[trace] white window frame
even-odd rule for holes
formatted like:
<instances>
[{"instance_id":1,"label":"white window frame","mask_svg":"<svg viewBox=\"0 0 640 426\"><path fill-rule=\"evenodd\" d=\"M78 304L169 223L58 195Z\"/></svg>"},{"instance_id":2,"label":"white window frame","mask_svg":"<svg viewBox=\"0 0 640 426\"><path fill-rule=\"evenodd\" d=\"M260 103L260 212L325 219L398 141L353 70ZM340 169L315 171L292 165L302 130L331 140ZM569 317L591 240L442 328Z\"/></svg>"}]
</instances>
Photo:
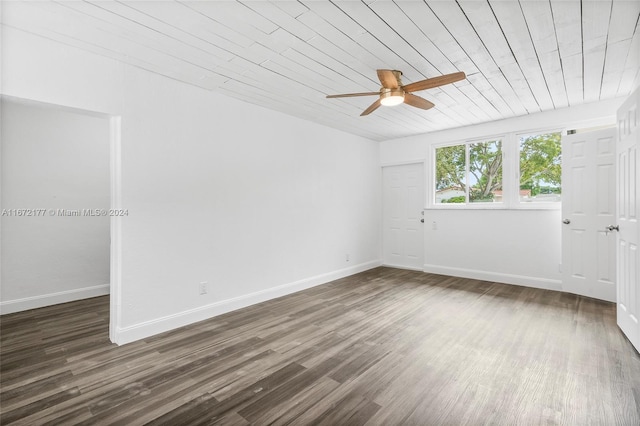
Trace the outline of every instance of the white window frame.
<instances>
[{"instance_id":1,"label":"white window frame","mask_svg":"<svg viewBox=\"0 0 640 426\"><path fill-rule=\"evenodd\" d=\"M504 197L502 202L496 203L481 202L473 203L468 202L462 203L435 203L435 181L436 159L436 149L452 146L465 145L465 147L472 144L498 140L502 140L503 172L503 182L504 180L504 165L505 161L504 144L505 141L504 136L497 135L484 138L471 139L460 142L439 144L433 145L432 150L432 181L430 202L432 206L436 208L463 209L467 208L490 209L499 209L504 208ZM466 201L469 199L469 188L468 181L470 172L470 168L469 159L470 161L469 149L465 148L465 176L467 180L465 194Z\"/></svg>"},{"instance_id":2,"label":"white window frame","mask_svg":"<svg viewBox=\"0 0 640 426\"><path fill-rule=\"evenodd\" d=\"M519 142L521 137L524 137L550 133L560 133L562 137L566 135L566 130L557 128L553 129L547 129L522 132L518 132L514 133L514 144L516 148L516 169L515 180L517 184L515 189L513 207L514 209L535 210L561 210L562 201L556 202L524 202L520 201L520 196L519 192L520 184L519 178L520 174L520 146ZM561 200L562 198L562 192L561 194Z\"/></svg>"},{"instance_id":3,"label":"white window frame","mask_svg":"<svg viewBox=\"0 0 640 426\"><path fill-rule=\"evenodd\" d=\"M529 136L539 134L560 132L562 136L566 135L566 129L552 128L543 128L498 134L489 135L477 138L430 144L428 156L430 157L431 173L427 174L427 186L426 209L453 210L560 210L562 202L521 202L519 190L520 184L519 180L520 158L519 140L521 136ZM435 203L435 192L436 149L446 147L460 145L466 145L481 142L493 141L494 140L502 140L502 152L503 158L502 169L502 183L503 197L502 202L494 203L485 203L481 202L473 203ZM466 154L466 168L469 168L468 148ZM468 187L465 194L468 200Z\"/></svg>"}]
</instances>

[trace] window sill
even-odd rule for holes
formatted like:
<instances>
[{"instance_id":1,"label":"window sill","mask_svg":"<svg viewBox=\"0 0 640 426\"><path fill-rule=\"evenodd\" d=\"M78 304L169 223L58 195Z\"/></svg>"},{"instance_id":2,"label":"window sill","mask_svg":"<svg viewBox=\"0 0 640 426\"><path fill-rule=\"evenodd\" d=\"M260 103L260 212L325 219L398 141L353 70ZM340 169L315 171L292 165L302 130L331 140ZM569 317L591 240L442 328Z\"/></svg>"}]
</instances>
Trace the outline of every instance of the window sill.
<instances>
[{"instance_id":1,"label":"window sill","mask_svg":"<svg viewBox=\"0 0 640 426\"><path fill-rule=\"evenodd\" d=\"M425 210L501 210L561 210L561 203L520 203L510 206L502 204L498 206L498 203L492 204L480 204L482 203L474 204L444 205L440 204L434 204L426 207Z\"/></svg>"}]
</instances>

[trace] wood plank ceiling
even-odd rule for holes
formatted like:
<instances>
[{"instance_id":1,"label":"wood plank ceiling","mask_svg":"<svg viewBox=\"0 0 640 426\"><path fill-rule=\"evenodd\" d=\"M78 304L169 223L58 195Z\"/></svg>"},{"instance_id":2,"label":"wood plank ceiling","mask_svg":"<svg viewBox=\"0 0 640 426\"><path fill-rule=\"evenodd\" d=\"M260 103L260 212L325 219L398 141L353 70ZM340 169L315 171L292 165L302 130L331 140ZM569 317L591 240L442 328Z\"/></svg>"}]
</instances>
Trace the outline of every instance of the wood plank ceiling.
<instances>
[{"instance_id":1,"label":"wood plank ceiling","mask_svg":"<svg viewBox=\"0 0 640 426\"><path fill-rule=\"evenodd\" d=\"M322 1L318 0L228 1L98 1L2 1L2 25L18 28L225 95L376 140L384 140L511 117L628 95L640 82L640 0L554 0ZM376 97L325 99L326 94L378 91L380 85L375 70L381 68L402 70L404 84L460 70L468 74L465 81L418 93L437 105L428 112L404 105L380 108L368 117L358 116Z\"/></svg>"}]
</instances>

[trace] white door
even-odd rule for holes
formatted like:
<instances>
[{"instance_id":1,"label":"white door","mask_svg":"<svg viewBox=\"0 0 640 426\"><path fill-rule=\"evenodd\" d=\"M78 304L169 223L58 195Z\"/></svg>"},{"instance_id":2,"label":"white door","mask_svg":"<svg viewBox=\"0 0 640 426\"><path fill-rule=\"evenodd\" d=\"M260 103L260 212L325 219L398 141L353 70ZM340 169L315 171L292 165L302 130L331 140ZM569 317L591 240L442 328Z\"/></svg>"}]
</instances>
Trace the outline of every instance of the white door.
<instances>
[{"instance_id":1,"label":"white door","mask_svg":"<svg viewBox=\"0 0 640 426\"><path fill-rule=\"evenodd\" d=\"M616 149L614 128L592 132L580 133L564 136L562 142L562 183L563 189L562 211L563 227L562 238L563 290L568 292L609 301L616 301L616 233L609 231L606 227L615 223L615 192L616 184L615 161Z\"/></svg>"},{"instance_id":2,"label":"white door","mask_svg":"<svg viewBox=\"0 0 640 426\"><path fill-rule=\"evenodd\" d=\"M383 263L388 266L410 269L423 270L423 244L424 180L423 163L398 166L383 167Z\"/></svg>"},{"instance_id":3,"label":"white door","mask_svg":"<svg viewBox=\"0 0 640 426\"><path fill-rule=\"evenodd\" d=\"M639 323L640 311L640 252L639 248L640 236L640 229L638 225L640 193L640 175L638 171L640 167L640 157L638 150L640 143L640 113L637 108L640 101L640 90L636 90L620 108L617 115L618 123L617 157L618 177L617 207L618 245L618 268L617 319L618 325L634 346L640 352L640 327Z\"/></svg>"}]
</instances>

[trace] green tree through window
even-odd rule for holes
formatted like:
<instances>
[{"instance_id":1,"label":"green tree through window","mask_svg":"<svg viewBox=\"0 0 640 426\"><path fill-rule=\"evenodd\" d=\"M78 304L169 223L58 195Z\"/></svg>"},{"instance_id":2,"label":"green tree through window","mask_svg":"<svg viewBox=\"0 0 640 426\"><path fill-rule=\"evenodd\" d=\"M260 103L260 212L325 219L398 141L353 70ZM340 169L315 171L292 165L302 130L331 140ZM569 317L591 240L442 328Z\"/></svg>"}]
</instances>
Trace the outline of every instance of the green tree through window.
<instances>
[{"instance_id":1,"label":"green tree through window","mask_svg":"<svg viewBox=\"0 0 640 426\"><path fill-rule=\"evenodd\" d=\"M547 133L523 137L520 138L520 171L519 175L520 181L521 199L525 199L528 197L537 201L541 201L545 198L537 196L547 194L555 194L558 196L547 199L550 201L558 201L561 190L561 133L557 132L553 133ZM529 195L522 195L526 193L530 191Z\"/></svg>"},{"instance_id":2,"label":"green tree through window","mask_svg":"<svg viewBox=\"0 0 640 426\"><path fill-rule=\"evenodd\" d=\"M466 154L465 145L457 145L437 149L436 154L436 190L444 190L453 187L459 187L463 189L466 187L466 173L465 158Z\"/></svg>"},{"instance_id":3,"label":"green tree through window","mask_svg":"<svg viewBox=\"0 0 640 426\"><path fill-rule=\"evenodd\" d=\"M467 187L470 202L487 202L500 201L495 199L495 192L502 189L502 164L503 160L501 140L490 141L444 147L436 149L436 198L442 203L466 203ZM469 163L468 168L466 163L468 150Z\"/></svg>"},{"instance_id":4,"label":"green tree through window","mask_svg":"<svg viewBox=\"0 0 640 426\"><path fill-rule=\"evenodd\" d=\"M518 143L517 149L509 150L509 156L506 160L503 151L503 138L436 148L435 153L435 203L462 203L503 202L503 161L510 161L509 165L519 170L518 182L510 182L510 188L519 188L520 201L548 202L560 201L561 187L561 132L549 132L517 137L513 134L504 137L508 143ZM510 179L517 178L515 174Z\"/></svg>"},{"instance_id":5,"label":"green tree through window","mask_svg":"<svg viewBox=\"0 0 640 426\"><path fill-rule=\"evenodd\" d=\"M469 156L470 164L469 169L472 179L469 195L470 202L490 202L494 201L495 191L502 189L502 166L503 160L501 140L491 141L471 144L469 147Z\"/></svg>"}]
</instances>

